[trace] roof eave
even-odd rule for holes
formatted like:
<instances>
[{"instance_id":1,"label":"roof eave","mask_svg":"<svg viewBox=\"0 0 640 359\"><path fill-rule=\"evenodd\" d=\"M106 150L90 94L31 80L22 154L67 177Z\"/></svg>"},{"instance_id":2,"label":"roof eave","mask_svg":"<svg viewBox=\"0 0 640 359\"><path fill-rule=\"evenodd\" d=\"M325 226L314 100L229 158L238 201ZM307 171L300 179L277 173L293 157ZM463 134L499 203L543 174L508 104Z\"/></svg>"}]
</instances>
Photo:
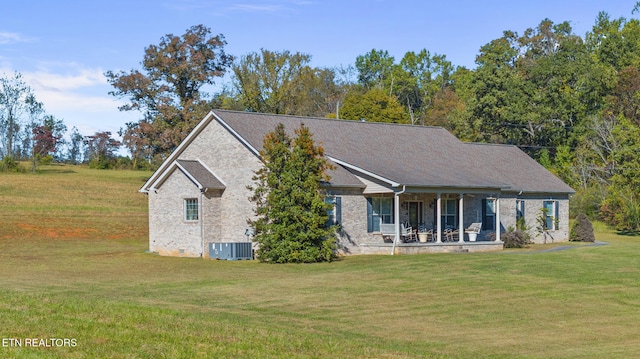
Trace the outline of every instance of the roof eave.
<instances>
[{"instance_id":1,"label":"roof eave","mask_svg":"<svg viewBox=\"0 0 640 359\"><path fill-rule=\"evenodd\" d=\"M203 187L203 189L205 192L209 190L226 190L226 187L222 186L215 186L211 187Z\"/></svg>"},{"instance_id":2,"label":"roof eave","mask_svg":"<svg viewBox=\"0 0 640 359\"><path fill-rule=\"evenodd\" d=\"M203 191L205 188L194 176L177 161L175 161L175 165L195 184L196 184L199 190Z\"/></svg>"},{"instance_id":3,"label":"roof eave","mask_svg":"<svg viewBox=\"0 0 640 359\"><path fill-rule=\"evenodd\" d=\"M152 189L154 184L171 165L179 156L184 150L198 135L208 124L213 118L218 118L211 110L196 126L160 166L145 183L140 189L139 192L148 193Z\"/></svg>"},{"instance_id":4,"label":"roof eave","mask_svg":"<svg viewBox=\"0 0 640 359\"><path fill-rule=\"evenodd\" d=\"M386 183L393 187L399 187L402 185L399 183L394 181L359 167L327 155L326 157L332 161L338 164L356 171Z\"/></svg>"},{"instance_id":5,"label":"roof eave","mask_svg":"<svg viewBox=\"0 0 640 359\"><path fill-rule=\"evenodd\" d=\"M334 184L325 182L321 182L321 186L326 187L334 188L357 189L363 189L367 187L363 184L361 185L359 184Z\"/></svg>"}]
</instances>

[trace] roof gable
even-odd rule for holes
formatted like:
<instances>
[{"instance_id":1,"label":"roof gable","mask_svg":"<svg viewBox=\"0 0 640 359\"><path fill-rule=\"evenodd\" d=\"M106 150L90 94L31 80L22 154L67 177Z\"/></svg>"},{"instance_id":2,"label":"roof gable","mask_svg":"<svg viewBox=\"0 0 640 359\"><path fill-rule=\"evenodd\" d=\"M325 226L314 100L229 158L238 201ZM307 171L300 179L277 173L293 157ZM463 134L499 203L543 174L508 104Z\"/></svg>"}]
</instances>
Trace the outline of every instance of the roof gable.
<instances>
[{"instance_id":1,"label":"roof gable","mask_svg":"<svg viewBox=\"0 0 640 359\"><path fill-rule=\"evenodd\" d=\"M222 180L218 177L202 163L198 160L177 160L173 162L161 172L157 171L147 182L148 184L153 178L154 180L147 186L147 184L142 188L146 190L159 189L174 171L178 170L182 173L202 191L206 191L212 189L224 190L226 187Z\"/></svg>"},{"instance_id":2,"label":"roof gable","mask_svg":"<svg viewBox=\"0 0 640 359\"><path fill-rule=\"evenodd\" d=\"M225 189L226 187L222 181L210 170L198 160L177 160L176 162L178 167L202 190L215 189Z\"/></svg>"}]
</instances>

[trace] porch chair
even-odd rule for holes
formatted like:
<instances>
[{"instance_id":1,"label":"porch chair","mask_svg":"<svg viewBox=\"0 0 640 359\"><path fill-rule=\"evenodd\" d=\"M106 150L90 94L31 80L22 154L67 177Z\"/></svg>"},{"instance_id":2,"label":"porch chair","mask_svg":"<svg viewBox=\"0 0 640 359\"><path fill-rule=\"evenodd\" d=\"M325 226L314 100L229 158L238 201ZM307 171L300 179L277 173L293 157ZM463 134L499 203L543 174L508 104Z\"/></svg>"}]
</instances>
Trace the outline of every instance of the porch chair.
<instances>
[{"instance_id":1,"label":"porch chair","mask_svg":"<svg viewBox=\"0 0 640 359\"><path fill-rule=\"evenodd\" d=\"M444 234L443 239L445 241L453 242L458 240L459 238L459 233L458 229L456 229L446 228L443 233Z\"/></svg>"},{"instance_id":2,"label":"porch chair","mask_svg":"<svg viewBox=\"0 0 640 359\"><path fill-rule=\"evenodd\" d=\"M479 222L477 223L473 223L464 231L468 236L470 241L475 241L477 236L480 232L481 230L482 224L483 223Z\"/></svg>"},{"instance_id":3,"label":"porch chair","mask_svg":"<svg viewBox=\"0 0 640 359\"><path fill-rule=\"evenodd\" d=\"M415 232L411 226L407 226L406 227L404 223L402 224L401 225L401 237L403 242L411 242L417 240L417 236Z\"/></svg>"},{"instance_id":4,"label":"porch chair","mask_svg":"<svg viewBox=\"0 0 640 359\"><path fill-rule=\"evenodd\" d=\"M380 231L384 242L387 243L393 243L393 240L395 236L395 225L393 224L380 224Z\"/></svg>"}]
</instances>

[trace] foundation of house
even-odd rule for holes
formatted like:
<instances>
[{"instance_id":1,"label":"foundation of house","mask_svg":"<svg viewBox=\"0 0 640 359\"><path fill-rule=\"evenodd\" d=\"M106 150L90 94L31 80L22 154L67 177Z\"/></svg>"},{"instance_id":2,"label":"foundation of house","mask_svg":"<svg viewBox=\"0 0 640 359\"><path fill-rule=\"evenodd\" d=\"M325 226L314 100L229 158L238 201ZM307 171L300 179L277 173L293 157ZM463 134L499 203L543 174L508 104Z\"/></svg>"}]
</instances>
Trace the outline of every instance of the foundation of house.
<instances>
[{"instance_id":1,"label":"foundation of house","mask_svg":"<svg viewBox=\"0 0 640 359\"><path fill-rule=\"evenodd\" d=\"M486 241L479 241L475 242L464 242L422 243L418 242L406 243L397 243L394 248L393 243L365 243L360 245L361 254L391 254L392 249L395 254L451 253L457 253L499 251L503 249L504 242Z\"/></svg>"}]
</instances>

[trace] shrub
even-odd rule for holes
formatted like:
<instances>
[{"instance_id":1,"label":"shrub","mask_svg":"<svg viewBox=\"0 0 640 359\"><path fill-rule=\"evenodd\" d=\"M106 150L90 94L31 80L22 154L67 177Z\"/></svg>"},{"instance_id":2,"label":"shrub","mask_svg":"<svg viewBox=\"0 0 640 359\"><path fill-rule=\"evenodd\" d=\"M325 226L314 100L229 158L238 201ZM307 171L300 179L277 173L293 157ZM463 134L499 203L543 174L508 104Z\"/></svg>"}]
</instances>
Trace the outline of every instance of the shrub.
<instances>
[{"instance_id":1,"label":"shrub","mask_svg":"<svg viewBox=\"0 0 640 359\"><path fill-rule=\"evenodd\" d=\"M49 164L53 163L54 159L52 155L48 154L49 155L42 156L38 155L36 158L36 159L39 164L46 165L51 165Z\"/></svg>"},{"instance_id":2,"label":"shrub","mask_svg":"<svg viewBox=\"0 0 640 359\"><path fill-rule=\"evenodd\" d=\"M602 204L601 209L602 218L604 222L614 227L620 231L631 232L640 231L640 201L638 198L636 188L628 185L625 186L611 185L608 190L607 195Z\"/></svg>"},{"instance_id":3,"label":"shrub","mask_svg":"<svg viewBox=\"0 0 640 359\"><path fill-rule=\"evenodd\" d=\"M0 163L0 172L8 171L9 172L15 172L22 173L26 172L26 169L17 161L11 156L8 155L4 157Z\"/></svg>"},{"instance_id":4,"label":"shrub","mask_svg":"<svg viewBox=\"0 0 640 359\"><path fill-rule=\"evenodd\" d=\"M583 213L580 213L576 218L576 220L571 230L570 235L570 241L595 242L595 237L593 227L591 222L587 216Z\"/></svg>"},{"instance_id":5,"label":"shrub","mask_svg":"<svg viewBox=\"0 0 640 359\"><path fill-rule=\"evenodd\" d=\"M501 235L501 239L504 243L504 248L524 248L528 247L528 245L532 243L530 239L530 235L525 231L518 229L509 228L505 233Z\"/></svg>"}]
</instances>

